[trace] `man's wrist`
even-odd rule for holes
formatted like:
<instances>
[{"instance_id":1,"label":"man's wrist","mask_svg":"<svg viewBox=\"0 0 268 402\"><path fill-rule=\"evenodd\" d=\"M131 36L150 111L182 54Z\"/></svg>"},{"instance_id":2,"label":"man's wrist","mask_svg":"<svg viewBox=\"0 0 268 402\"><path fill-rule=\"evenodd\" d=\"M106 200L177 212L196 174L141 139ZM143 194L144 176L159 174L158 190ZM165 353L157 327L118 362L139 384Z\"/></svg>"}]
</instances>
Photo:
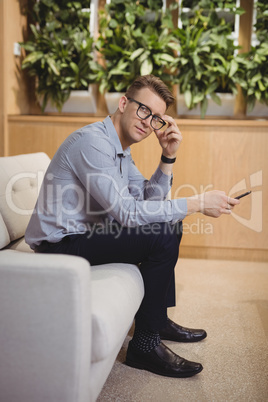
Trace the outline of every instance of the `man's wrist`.
<instances>
[{"instance_id":1,"label":"man's wrist","mask_svg":"<svg viewBox=\"0 0 268 402\"><path fill-rule=\"evenodd\" d=\"M203 204L202 193L201 195L197 195L190 197L187 198L187 214L189 215L191 214L200 212L203 213L203 208L204 208Z\"/></svg>"},{"instance_id":2,"label":"man's wrist","mask_svg":"<svg viewBox=\"0 0 268 402\"><path fill-rule=\"evenodd\" d=\"M161 159L162 162L164 163L171 164L175 163L176 159L176 157L170 158L171 157L167 157L162 154Z\"/></svg>"}]
</instances>

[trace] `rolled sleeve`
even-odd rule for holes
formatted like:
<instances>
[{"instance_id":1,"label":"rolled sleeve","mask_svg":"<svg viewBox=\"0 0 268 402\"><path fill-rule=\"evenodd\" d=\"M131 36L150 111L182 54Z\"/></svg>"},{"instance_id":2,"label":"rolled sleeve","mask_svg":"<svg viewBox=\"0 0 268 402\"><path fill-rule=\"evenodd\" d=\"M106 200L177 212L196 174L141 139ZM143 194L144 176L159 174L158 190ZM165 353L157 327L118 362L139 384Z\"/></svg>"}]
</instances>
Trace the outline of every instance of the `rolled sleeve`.
<instances>
[{"instance_id":1,"label":"rolled sleeve","mask_svg":"<svg viewBox=\"0 0 268 402\"><path fill-rule=\"evenodd\" d=\"M171 221L172 224L174 224L178 221L180 221L184 219L187 215L187 209L188 211L187 204L187 200L186 198L183 198L179 199L175 199L170 201L172 204L172 213L173 217Z\"/></svg>"},{"instance_id":2,"label":"rolled sleeve","mask_svg":"<svg viewBox=\"0 0 268 402\"><path fill-rule=\"evenodd\" d=\"M158 167L155 172L152 176L150 182L150 187L147 188L146 199L151 198L157 191L158 189L158 192L161 198L159 199L165 199L170 190L172 186L173 179L173 175L167 175L163 173L159 166Z\"/></svg>"}]
</instances>

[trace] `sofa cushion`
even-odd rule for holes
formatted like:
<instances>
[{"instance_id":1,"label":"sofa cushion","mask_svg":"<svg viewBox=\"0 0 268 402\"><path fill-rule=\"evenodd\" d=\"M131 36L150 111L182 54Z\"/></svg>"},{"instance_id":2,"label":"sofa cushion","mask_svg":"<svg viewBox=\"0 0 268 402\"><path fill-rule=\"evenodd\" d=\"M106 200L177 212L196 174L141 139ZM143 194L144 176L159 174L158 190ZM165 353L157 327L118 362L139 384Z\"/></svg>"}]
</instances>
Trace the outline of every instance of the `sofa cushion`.
<instances>
[{"instance_id":1,"label":"sofa cushion","mask_svg":"<svg viewBox=\"0 0 268 402\"><path fill-rule=\"evenodd\" d=\"M144 293L144 289L142 277L138 268L136 265L111 263L103 265L91 266L92 291L92 362L97 362L106 359L115 349L119 345L121 345L133 321L134 316L142 300ZM14 250L26 252L33 252L25 242L24 237L9 244L8 248Z\"/></svg>"},{"instance_id":2,"label":"sofa cushion","mask_svg":"<svg viewBox=\"0 0 268 402\"><path fill-rule=\"evenodd\" d=\"M137 266L126 264L110 264L100 265L91 267L92 289L92 362L97 362L104 359L111 354L117 346L119 342L123 342L132 324L135 315L141 303L144 293L144 288L142 276Z\"/></svg>"},{"instance_id":3,"label":"sofa cushion","mask_svg":"<svg viewBox=\"0 0 268 402\"><path fill-rule=\"evenodd\" d=\"M10 238L6 225L4 221L1 212L0 215L0 249L1 249L6 246L10 242Z\"/></svg>"},{"instance_id":4,"label":"sofa cushion","mask_svg":"<svg viewBox=\"0 0 268 402\"><path fill-rule=\"evenodd\" d=\"M26 242L24 237L21 238L10 243L4 248L7 249L14 250L24 252L34 252Z\"/></svg>"},{"instance_id":5,"label":"sofa cushion","mask_svg":"<svg viewBox=\"0 0 268 402\"><path fill-rule=\"evenodd\" d=\"M0 222L1 240L0 247L2 248L10 242L22 237L24 234L30 218L33 209L35 205L38 193L46 170L50 161L49 157L44 153L34 153L15 156L4 157L0 157L0 180L1 184L0 191L0 211L1 217ZM5 234L2 240L2 233L6 233ZM8 233L9 237L7 236L6 232Z\"/></svg>"}]
</instances>

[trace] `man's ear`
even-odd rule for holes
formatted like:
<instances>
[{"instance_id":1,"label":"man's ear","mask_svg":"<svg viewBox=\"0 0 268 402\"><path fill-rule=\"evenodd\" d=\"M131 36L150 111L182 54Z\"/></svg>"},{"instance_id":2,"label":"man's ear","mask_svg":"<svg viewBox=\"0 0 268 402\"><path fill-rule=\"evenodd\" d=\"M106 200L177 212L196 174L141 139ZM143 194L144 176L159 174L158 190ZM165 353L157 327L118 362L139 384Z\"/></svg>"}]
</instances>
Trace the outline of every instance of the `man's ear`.
<instances>
[{"instance_id":1,"label":"man's ear","mask_svg":"<svg viewBox=\"0 0 268 402\"><path fill-rule=\"evenodd\" d=\"M123 113L127 103L127 99L126 96L122 96L119 101L119 103L118 107L120 111L121 112Z\"/></svg>"}]
</instances>

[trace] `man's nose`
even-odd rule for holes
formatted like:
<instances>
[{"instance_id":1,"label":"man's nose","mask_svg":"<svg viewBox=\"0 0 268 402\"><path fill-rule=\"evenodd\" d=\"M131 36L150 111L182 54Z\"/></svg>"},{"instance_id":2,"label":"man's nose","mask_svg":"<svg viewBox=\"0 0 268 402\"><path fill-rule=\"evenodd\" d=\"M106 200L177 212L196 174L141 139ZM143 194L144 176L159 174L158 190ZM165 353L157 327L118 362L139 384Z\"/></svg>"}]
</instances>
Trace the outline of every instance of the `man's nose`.
<instances>
[{"instance_id":1,"label":"man's nose","mask_svg":"<svg viewBox=\"0 0 268 402\"><path fill-rule=\"evenodd\" d=\"M151 116L147 117L147 118L142 120L143 125L147 127L151 126L150 125L151 120Z\"/></svg>"}]
</instances>

